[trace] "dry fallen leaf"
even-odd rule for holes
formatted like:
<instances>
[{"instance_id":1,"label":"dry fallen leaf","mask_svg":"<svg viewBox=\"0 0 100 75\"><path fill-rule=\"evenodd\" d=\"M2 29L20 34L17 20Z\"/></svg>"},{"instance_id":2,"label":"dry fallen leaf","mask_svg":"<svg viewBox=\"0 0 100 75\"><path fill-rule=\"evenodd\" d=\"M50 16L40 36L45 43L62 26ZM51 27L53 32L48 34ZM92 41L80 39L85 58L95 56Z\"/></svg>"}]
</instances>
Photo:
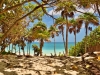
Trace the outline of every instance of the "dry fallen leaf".
<instances>
[{"instance_id":1,"label":"dry fallen leaf","mask_svg":"<svg viewBox=\"0 0 100 75\"><path fill-rule=\"evenodd\" d=\"M86 65L86 68L89 68L90 66L91 65Z\"/></svg>"},{"instance_id":2,"label":"dry fallen leaf","mask_svg":"<svg viewBox=\"0 0 100 75\"><path fill-rule=\"evenodd\" d=\"M97 60L99 60L100 62L100 56L98 56Z\"/></svg>"},{"instance_id":3,"label":"dry fallen leaf","mask_svg":"<svg viewBox=\"0 0 100 75\"><path fill-rule=\"evenodd\" d=\"M75 65L73 65L72 68L73 70L77 70L79 68Z\"/></svg>"}]
</instances>

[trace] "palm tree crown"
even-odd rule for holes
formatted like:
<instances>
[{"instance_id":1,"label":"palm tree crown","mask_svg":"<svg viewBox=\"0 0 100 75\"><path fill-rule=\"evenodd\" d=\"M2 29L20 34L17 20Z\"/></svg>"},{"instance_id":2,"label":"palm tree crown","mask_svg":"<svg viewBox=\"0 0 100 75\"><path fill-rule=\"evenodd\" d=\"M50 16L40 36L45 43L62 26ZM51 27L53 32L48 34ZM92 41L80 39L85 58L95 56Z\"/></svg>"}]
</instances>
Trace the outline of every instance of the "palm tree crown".
<instances>
[{"instance_id":1,"label":"palm tree crown","mask_svg":"<svg viewBox=\"0 0 100 75\"><path fill-rule=\"evenodd\" d=\"M35 24L31 30L32 30L32 32L34 39L36 39L40 41L40 56L42 56L42 48L44 44L44 41L49 41L49 39L48 39L50 36L50 34L47 29L46 24L42 23L44 22L39 21L39 22Z\"/></svg>"}]
</instances>

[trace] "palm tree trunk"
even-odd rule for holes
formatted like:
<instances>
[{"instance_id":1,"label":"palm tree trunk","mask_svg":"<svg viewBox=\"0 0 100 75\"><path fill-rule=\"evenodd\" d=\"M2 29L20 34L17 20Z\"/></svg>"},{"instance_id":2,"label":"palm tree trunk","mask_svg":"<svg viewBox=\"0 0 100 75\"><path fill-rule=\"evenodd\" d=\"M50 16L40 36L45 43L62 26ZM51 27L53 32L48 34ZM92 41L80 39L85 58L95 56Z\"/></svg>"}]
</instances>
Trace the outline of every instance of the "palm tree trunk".
<instances>
[{"instance_id":1,"label":"palm tree trunk","mask_svg":"<svg viewBox=\"0 0 100 75\"><path fill-rule=\"evenodd\" d=\"M65 53L66 51L66 56L68 56L68 20L66 16L66 49Z\"/></svg>"},{"instance_id":2,"label":"palm tree trunk","mask_svg":"<svg viewBox=\"0 0 100 75\"><path fill-rule=\"evenodd\" d=\"M85 39L86 37L85 44L85 54L87 51L87 40L88 28L88 22L86 22L85 25L86 32L86 36Z\"/></svg>"},{"instance_id":3,"label":"palm tree trunk","mask_svg":"<svg viewBox=\"0 0 100 75\"><path fill-rule=\"evenodd\" d=\"M13 53L13 43L12 45L12 49L11 53Z\"/></svg>"},{"instance_id":4,"label":"palm tree trunk","mask_svg":"<svg viewBox=\"0 0 100 75\"><path fill-rule=\"evenodd\" d=\"M7 46L7 51L9 51L9 46Z\"/></svg>"},{"instance_id":5,"label":"palm tree trunk","mask_svg":"<svg viewBox=\"0 0 100 75\"><path fill-rule=\"evenodd\" d=\"M43 39L41 39L40 42L40 56L42 56L42 51L43 43Z\"/></svg>"},{"instance_id":6,"label":"palm tree trunk","mask_svg":"<svg viewBox=\"0 0 100 75\"><path fill-rule=\"evenodd\" d=\"M19 48L19 56L20 54L20 46L18 46Z\"/></svg>"},{"instance_id":7,"label":"palm tree trunk","mask_svg":"<svg viewBox=\"0 0 100 75\"><path fill-rule=\"evenodd\" d=\"M28 54L28 41L27 43L27 56Z\"/></svg>"},{"instance_id":8,"label":"palm tree trunk","mask_svg":"<svg viewBox=\"0 0 100 75\"><path fill-rule=\"evenodd\" d=\"M56 56L55 44L55 34L54 37L54 55Z\"/></svg>"},{"instance_id":9,"label":"palm tree trunk","mask_svg":"<svg viewBox=\"0 0 100 75\"><path fill-rule=\"evenodd\" d=\"M25 57L25 52L23 47L23 54Z\"/></svg>"},{"instance_id":10,"label":"palm tree trunk","mask_svg":"<svg viewBox=\"0 0 100 75\"><path fill-rule=\"evenodd\" d=\"M31 43L29 41L29 56L30 54L30 49Z\"/></svg>"},{"instance_id":11,"label":"palm tree trunk","mask_svg":"<svg viewBox=\"0 0 100 75\"><path fill-rule=\"evenodd\" d=\"M9 46L9 51L7 52L10 52L10 43Z\"/></svg>"},{"instance_id":12,"label":"palm tree trunk","mask_svg":"<svg viewBox=\"0 0 100 75\"><path fill-rule=\"evenodd\" d=\"M62 35L64 46L65 51L66 51L65 42L64 37L64 33L62 29Z\"/></svg>"},{"instance_id":13,"label":"palm tree trunk","mask_svg":"<svg viewBox=\"0 0 100 75\"><path fill-rule=\"evenodd\" d=\"M3 44L2 47L1 45L2 49L1 48L2 52L5 52L5 47L4 43L5 45L5 40L3 40Z\"/></svg>"},{"instance_id":14,"label":"palm tree trunk","mask_svg":"<svg viewBox=\"0 0 100 75\"><path fill-rule=\"evenodd\" d=\"M68 56L68 27L66 27L66 50L65 53L66 51L66 56Z\"/></svg>"},{"instance_id":15,"label":"palm tree trunk","mask_svg":"<svg viewBox=\"0 0 100 75\"><path fill-rule=\"evenodd\" d=\"M15 48L15 55L16 53L16 45L14 46Z\"/></svg>"},{"instance_id":16,"label":"palm tree trunk","mask_svg":"<svg viewBox=\"0 0 100 75\"><path fill-rule=\"evenodd\" d=\"M75 57L76 55L76 27L75 29Z\"/></svg>"},{"instance_id":17,"label":"palm tree trunk","mask_svg":"<svg viewBox=\"0 0 100 75\"><path fill-rule=\"evenodd\" d=\"M23 54L25 57L25 51L23 49Z\"/></svg>"},{"instance_id":18,"label":"palm tree trunk","mask_svg":"<svg viewBox=\"0 0 100 75\"><path fill-rule=\"evenodd\" d=\"M86 24L86 37L88 34L88 26Z\"/></svg>"}]
</instances>

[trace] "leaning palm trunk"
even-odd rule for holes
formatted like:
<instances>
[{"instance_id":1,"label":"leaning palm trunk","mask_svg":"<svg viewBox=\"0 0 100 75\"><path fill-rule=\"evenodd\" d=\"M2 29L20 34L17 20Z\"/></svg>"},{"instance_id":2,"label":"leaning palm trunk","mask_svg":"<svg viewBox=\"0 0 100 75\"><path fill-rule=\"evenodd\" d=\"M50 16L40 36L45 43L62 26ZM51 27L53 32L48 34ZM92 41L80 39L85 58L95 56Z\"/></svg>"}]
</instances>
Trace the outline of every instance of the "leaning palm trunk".
<instances>
[{"instance_id":1,"label":"leaning palm trunk","mask_svg":"<svg viewBox=\"0 0 100 75\"><path fill-rule=\"evenodd\" d=\"M40 42L40 56L42 56L42 51L43 43L43 39L41 39Z\"/></svg>"},{"instance_id":2,"label":"leaning palm trunk","mask_svg":"<svg viewBox=\"0 0 100 75\"><path fill-rule=\"evenodd\" d=\"M62 29L62 35L64 46L66 52L65 40L64 39L64 33Z\"/></svg>"}]
</instances>

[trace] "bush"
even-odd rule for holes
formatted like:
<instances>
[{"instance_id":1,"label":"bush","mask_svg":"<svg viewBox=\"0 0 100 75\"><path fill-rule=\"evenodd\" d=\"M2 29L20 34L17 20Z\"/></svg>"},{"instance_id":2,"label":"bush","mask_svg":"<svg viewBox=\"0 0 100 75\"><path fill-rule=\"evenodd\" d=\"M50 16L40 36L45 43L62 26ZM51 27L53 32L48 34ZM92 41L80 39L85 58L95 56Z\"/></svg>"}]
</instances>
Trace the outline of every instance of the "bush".
<instances>
[{"instance_id":1,"label":"bush","mask_svg":"<svg viewBox=\"0 0 100 75\"><path fill-rule=\"evenodd\" d=\"M10 54L10 51L6 52L7 51L5 51L1 52L2 55L6 55Z\"/></svg>"},{"instance_id":2,"label":"bush","mask_svg":"<svg viewBox=\"0 0 100 75\"><path fill-rule=\"evenodd\" d=\"M33 50L37 51L36 52L40 51L40 50L36 44L32 45Z\"/></svg>"},{"instance_id":3,"label":"bush","mask_svg":"<svg viewBox=\"0 0 100 75\"><path fill-rule=\"evenodd\" d=\"M75 52L77 57L78 56L81 54L84 54L85 45L84 42L78 42L76 45L76 53L75 50L75 46L71 46L71 48L69 50L69 55L71 56L75 56Z\"/></svg>"},{"instance_id":4,"label":"bush","mask_svg":"<svg viewBox=\"0 0 100 75\"><path fill-rule=\"evenodd\" d=\"M76 55L78 56L81 54L79 53L84 54L85 53L85 45L86 43L87 51L86 52L92 52L97 50L97 52L100 48L100 26L99 26L91 32L88 36L83 38L82 41L77 43L76 46ZM69 51L69 55L74 56L75 56L75 46L72 46ZM97 48L97 46L98 46L98 47Z\"/></svg>"}]
</instances>

